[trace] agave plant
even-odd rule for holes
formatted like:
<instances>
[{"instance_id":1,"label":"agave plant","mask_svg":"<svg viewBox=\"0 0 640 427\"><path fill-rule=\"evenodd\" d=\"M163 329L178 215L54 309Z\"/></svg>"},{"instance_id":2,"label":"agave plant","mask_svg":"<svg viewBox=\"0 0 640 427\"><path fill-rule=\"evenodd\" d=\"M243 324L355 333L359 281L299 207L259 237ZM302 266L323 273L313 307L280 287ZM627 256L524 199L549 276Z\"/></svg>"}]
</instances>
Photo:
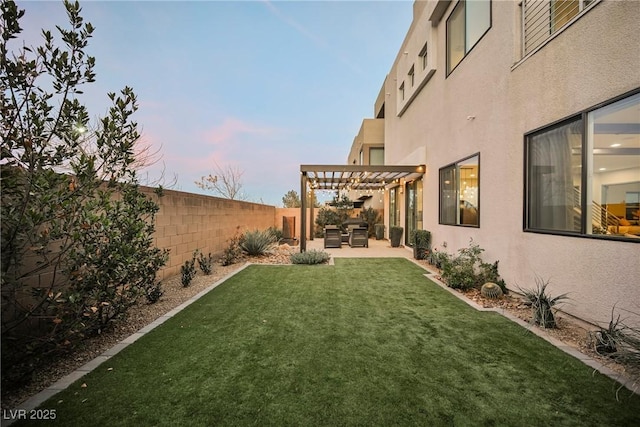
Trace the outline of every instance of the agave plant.
<instances>
[{"instance_id":1,"label":"agave plant","mask_svg":"<svg viewBox=\"0 0 640 427\"><path fill-rule=\"evenodd\" d=\"M562 300L568 299L567 294L562 294L555 297L552 297L546 293L546 289L550 282L549 280L544 280L536 276L536 289L532 289L526 290L520 289L527 303L531 305L533 312L533 322L538 325L544 328L556 328L556 323L552 308Z\"/></svg>"},{"instance_id":2,"label":"agave plant","mask_svg":"<svg viewBox=\"0 0 640 427\"><path fill-rule=\"evenodd\" d=\"M271 252L273 248L277 243L277 239L271 231L267 230L262 231L254 230L254 231L245 232L243 240L240 244L240 247L249 255L253 256L260 255L264 255Z\"/></svg>"}]
</instances>

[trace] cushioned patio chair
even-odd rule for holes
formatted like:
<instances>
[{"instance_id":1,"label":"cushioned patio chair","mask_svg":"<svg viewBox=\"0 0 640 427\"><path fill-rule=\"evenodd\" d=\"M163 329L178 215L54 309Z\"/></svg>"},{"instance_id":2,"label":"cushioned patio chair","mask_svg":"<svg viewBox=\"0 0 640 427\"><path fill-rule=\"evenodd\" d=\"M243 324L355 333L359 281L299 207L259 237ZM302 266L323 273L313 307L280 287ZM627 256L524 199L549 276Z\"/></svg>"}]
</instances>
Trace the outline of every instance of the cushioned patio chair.
<instances>
[{"instance_id":1,"label":"cushioned patio chair","mask_svg":"<svg viewBox=\"0 0 640 427\"><path fill-rule=\"evenodd\" d=\"M349 236L349 245L352 247L368 247L368 229L365 227L357 227L351 229Z\"/></svg>"},{"instance_id":2,"label":"cushioned patio chair","mask_svg":"<svg viewBox=\"0 0 640 427\"><path fill-rule=\"evenodd\" d=\"M324 248L341 248L341 230L335 226L333 227L326 227L324 230Z\"/></svg>"}]
</instances>

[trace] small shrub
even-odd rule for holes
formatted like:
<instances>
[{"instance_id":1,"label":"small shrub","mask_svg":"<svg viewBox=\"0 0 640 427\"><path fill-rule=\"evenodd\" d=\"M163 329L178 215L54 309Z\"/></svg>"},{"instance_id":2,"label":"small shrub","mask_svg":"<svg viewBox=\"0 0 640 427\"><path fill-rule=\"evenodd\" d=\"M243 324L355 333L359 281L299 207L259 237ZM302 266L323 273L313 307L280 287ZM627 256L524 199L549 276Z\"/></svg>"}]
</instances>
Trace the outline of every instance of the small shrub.
<instances>
[{"instance_id":1,"label":"small shrub","mask_svg":"<svg viewBox=\"0 0 640 427\"><path fill-rule=\"evenodd\" d=\"M189 260L185 261L185 264L181 268L181 282L184 287L188 287L191 283L193 279L196 275L195 261L195 257Z\"/></svg>"},{"instance_id":2,"label":"small shrub","mask_svg":"<svg viewBox=\"0 0 640 427\"><path fill-rule=\"evenodd\" d=\"M429 252L431 248L431 233L426 230L414 230L412 233L412 239L414 251L414 258L420 260L426 259Z\"/></svg>"},{"instance_id":3,"label":"small shrub","mask_svg":"<svg viewBox=\"0 0 640 427\"><path fill-rule=\"evenodd\" d=\"M323 237L324 229L326 225L335 225L339 228L341 227L343 222L349 218L349 214L347 210L341 209L340 210L323 207L319 209L315 221L316 226L315 231L315 237Z\"/></svg>"},{"instance_id":4,"label":"small shrub","mask_svg":"<svg viewBox=\"0 0 640 427\"><path fill-rule=\"evenodd\" d=\"M499 261L495 261L494 263L487 263L481 262L480 267L479 282L484 283L491 282L497 284L501 289L503 294L508 294L508 290L505 282L500 276L498 272L498 267Z\"/></svg>"},{"instance_id":5,"label":"small shrub","mask_svg":"<svg viewBox=\"0 0 640 427\"><path fill-rule=\"evenodd\" d=\"M213 256L210 251L206 257L201 251L195 251L198 255L197 259L198 265L203 274L208 275L212 274L213 268Z\"/></svg>"},{"instance_id":6,"label":"small shrub","mask_svg":"<svg viewBox=\"0 0 640 427\"><path fill-rule=\"evenodd\" d=\"M241 244L243 240L243 236L240 231L240 227L237 227L235 235L228 240L228 246L224 250L221 258L221 262L223 266L227 266L232 264L236 262L242 255L242 251Z\"/></svg>"},{"instance_id":7,"label":"small shrub","mask_svg":"<svg viewBox=\"0 0 640 427\"><path fill-rule=\"evenodd\" d=\"M283 230L277 228L273 226L269 228L268 229L267 231L273 235L275 239L276 242L280 242L283 238Z\"/></svg>"},{"instance_id":8,"label":"small shrub","mask_svg":"<svg viewBox=\"0 0 640 427\"><path fill-rule=\"evenodd\" d=\"M274 246L277 242L276 237L268 230L262 231L256 230L254 231L246 232L240 246L244 252L251 256L264 255L271 252Z\"/></svg>"},{"instance_id":9,"label":"small shrub","mask_svg":"<svg viewBox=\"0 0 640 427\"><path fill-rule=\"evenodd\" d=\"M308 265L320 264L328 262L330 256L328 253L321 250L310 250L305 252L295 253L290 256L291 262L294 264L310 264Z\"/></svg>"},{"instance_id":10,"label":"small shrub","mask_svg":"<svg viewBox=\"0 0 640 427\"><path fill-rule=\"evenodd\" d=\"M369 208L363 209L360 213L360 218L366 222L368 227L368 237L375 237L375 231L374 224L380 221L381 217L378 211L370 207Z\"/></svg>"},{"instance_id":11,"label":"small shrub","mask_svg":"<svg viewBox=\"0 0 640 427\"><path fill-rule=\"evenodd\" d=\"M590 332L590 341L597 353L608 357L618 363L622 364L629 373L634 376L640 375L640 327L629 327L625 322L620 320L620 315L615 316L615 307L613 307L608 327L595 332ZM629 322L633 324L638 324L637 318L634 322Z\"/></svg>"},{"instance_id":12,"label":"small shrub","mask_svg":"<svg viewBox=\"0 0 640 427\"><path fill-rule=\"evenodd\" d=\"M164 293L161 287L161 282L155 282L150 286L145 289L145 294L148 304L153 304L159 301Z\"/></svg>"},{"instance_id":13,"label":"small shrub","mask_svg":"<svg viewBox=\"0 0 640 427\"><path fill-rule=\"evenodd\" d=\"M544 328L555 328L556 324L555 317L552 308L561 301L568 298L566 293L555 297L552 297L546 293L546 288L550 282L537 277L536 278L536 289L520 290L524 296L526 302L531 305L533 312L533 322L538 325Z\"/></svg>"},{"instance_id":14,"label":"small shrub","mask_svg":"<svg viewBox=\"0 0 640 427\"><path fill-rule=\"evenodd\" d=\"M434 251L432 255L432 260L441 270L441 275L444 282L450 287L457 289L466 290L474 288L478 289L485 283L492 282L498 285L504 294L509 293L505 283L500 277L498 273L498 261L491 263L486 263L482 261L481 255L484 250L476 243L471 238L469 246L470 247L459 249L457 256L448 255L443 252Z\"/></svg>"}]
</instances>

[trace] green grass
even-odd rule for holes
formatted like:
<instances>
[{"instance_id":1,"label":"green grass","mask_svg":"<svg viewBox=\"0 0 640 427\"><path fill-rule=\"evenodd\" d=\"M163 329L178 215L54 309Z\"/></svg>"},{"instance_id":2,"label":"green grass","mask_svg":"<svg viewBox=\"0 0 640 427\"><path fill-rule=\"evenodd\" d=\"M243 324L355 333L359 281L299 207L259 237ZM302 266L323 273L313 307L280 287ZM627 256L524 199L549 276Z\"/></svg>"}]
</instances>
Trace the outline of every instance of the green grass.
<instances>
[{"instance_id":1,"label":"green grass","mask_svg":"<svg viewBox=\"0 0 640 427\"><path fill-rule=\"evenodd\" d=\"M640 398L624 391L616 402L616 383L499 315L474 310L422 276L425 271L405 259L335 259L336 266L252 266L238 273L195 303L41 406L56 411L58 421L66 426L109 425L178 425L201 426L226 425L293 426L392 425L511 426L628 426L640 424Z\"/></svg>"}]
</instances>

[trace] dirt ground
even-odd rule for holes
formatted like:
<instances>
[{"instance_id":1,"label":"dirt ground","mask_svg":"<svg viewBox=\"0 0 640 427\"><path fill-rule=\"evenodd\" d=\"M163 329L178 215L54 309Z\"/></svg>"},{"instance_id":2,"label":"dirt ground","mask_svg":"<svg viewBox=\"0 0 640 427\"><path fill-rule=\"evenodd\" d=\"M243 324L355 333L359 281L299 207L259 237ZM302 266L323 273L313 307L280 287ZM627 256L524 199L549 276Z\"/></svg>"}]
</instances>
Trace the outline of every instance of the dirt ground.
<instances>
[{"instance_id":1,"label":"dirt ground","mask_svg":"<svg viewBox=\"0 0 640 427\"><path fill-rule=\"evenodd\" d=\"M179 275L162 282L163 295L159 302L151 305L142 300L136 308L131 310L125 321L120 322L110 331L87 340L77 351L64 357L61 357L38 372L30 383L20 389L2 395L2 409L14 409L30 397L43 390L99 355L132 334L229 274L241 268L246 262L272 264L290 264L290 255L298 249L282 244L272 255L259 257L244 258L229 266L216 265L212 274L206 277L200 271L189 287L183 287ZM546 330L553 337L599 361L620 374L626 372L625 368L596 353L588 339L590 330L594 327L560 313L557 318L558 328ZM519 297L511 294L496 300L485 299L478 290L464 292L464 296L484 307L499 307L526 321L531 323L531 309L525 305Z\"/></svg>"}]
</instances>

